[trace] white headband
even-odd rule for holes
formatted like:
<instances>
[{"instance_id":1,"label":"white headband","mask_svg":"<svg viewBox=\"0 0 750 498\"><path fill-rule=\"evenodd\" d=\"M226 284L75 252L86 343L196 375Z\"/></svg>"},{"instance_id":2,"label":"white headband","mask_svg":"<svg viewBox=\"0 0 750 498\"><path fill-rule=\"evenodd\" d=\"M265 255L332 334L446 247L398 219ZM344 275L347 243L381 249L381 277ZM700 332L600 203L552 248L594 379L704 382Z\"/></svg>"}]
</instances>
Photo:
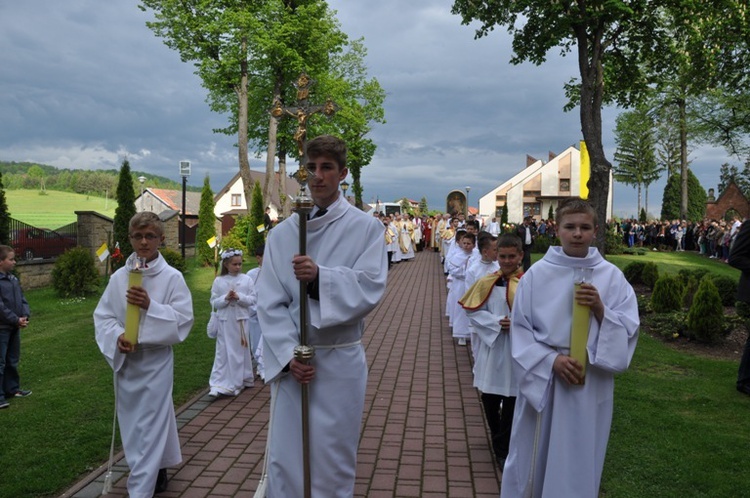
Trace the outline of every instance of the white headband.
<instances>
[{"instance_id":1,"label":"white headband","mask_svg":"<svg viewBox=\"0 0 750 498\"><path fill-rule=\"evenodd\" d=\"M227 250L221 253L221 259L223 260L236 256L241 256L243 255L243 251L238 249L227 249Z\"/></svg>"}]
</instances>

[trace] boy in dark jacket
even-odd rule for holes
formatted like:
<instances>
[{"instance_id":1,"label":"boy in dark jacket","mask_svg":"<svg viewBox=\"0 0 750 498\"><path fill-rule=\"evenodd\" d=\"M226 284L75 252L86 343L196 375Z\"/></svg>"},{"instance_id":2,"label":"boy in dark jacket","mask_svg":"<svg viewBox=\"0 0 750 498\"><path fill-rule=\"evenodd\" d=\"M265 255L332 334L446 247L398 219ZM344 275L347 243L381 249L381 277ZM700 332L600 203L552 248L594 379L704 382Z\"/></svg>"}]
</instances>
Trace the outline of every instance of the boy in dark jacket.
<instances>
[{"instance_id":1,"label":"boy in dark jacket","mask_svg":"<svg viewBox=\"0 0 750 498\"><path fill-rule=\"evenodd\" d=\"M2 388L0 395L0 409L9 408L9 398L30 396L31 391L21 389L18 368L20 357L20 329L27 327L30 312L28 303L23 295L18 279L12 272L16 264L14 251L10 246L0 245L0 384Z\"/></svg>"}]
</instances>

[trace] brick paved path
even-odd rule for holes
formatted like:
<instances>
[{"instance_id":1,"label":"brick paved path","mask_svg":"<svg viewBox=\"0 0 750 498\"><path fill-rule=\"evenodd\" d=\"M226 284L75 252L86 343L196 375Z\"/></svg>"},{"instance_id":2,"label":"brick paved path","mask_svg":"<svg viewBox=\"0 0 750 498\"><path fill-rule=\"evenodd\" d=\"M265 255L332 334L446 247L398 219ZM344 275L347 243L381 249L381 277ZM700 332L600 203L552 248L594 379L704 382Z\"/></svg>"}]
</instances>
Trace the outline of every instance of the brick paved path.
<instances>
[{"instance_id":1,"label":"brick paved path","mask_svg":"<svg viewBox=\"0 0 750 498\"><path fill-rule=\"evenodd\" d=\"M444 313L446 296L445 280L437 253L420 252L412 262L401 262L390 270L387 291L381 303L367 318L364 341L370 369L359 449L355 497L499 497L499 474L495 468L478 395L472 385L470 346L457 346L451 337ZM184 462L178 469L170 469L169 490L157 496L167 498L184 498L252 496L261 472L268 418L269 386L255 386L235 398L212 401L203 392L178 411L178 423ZM60 498L92 498L100 496L106 464L64 493ZM126 497L125 482L128 469L120 453L115 470L117 480L110 497Z\"/></svg>"}]
</instances>

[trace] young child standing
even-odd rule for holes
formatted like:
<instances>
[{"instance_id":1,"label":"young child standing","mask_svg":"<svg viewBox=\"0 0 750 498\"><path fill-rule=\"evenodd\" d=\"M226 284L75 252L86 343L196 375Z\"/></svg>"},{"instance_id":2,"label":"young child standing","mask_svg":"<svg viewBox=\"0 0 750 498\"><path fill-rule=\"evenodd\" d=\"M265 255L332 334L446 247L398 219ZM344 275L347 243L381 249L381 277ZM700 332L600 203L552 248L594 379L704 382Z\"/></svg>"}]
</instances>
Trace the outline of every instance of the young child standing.
<instances>
[{"instance_id":1,"label":"young child standing","mask_svg":"<svg viewBox=\"0 0 750 498\"><path fill-rule=\"evenodd\" d=\"M476 281L463 297L460 302L466 311L473 329L472 346L475 350L474 385L480 392L485 415L490 431L492 446L498 465L502 471L508 454L515 404L518 389L517 382L513 373L513 362L511 354L511 343L510 314L519 280L523 273L521 266L524 253L521 239L515 234L507 233L500 236L496 243L496 256L500 270Z\"/></svg>"},{"instance_id":2,"label":"young child standing","mask_svg":"<svg viewBox=\"0 0 750 498\"><path fill-rule=\"evenodd\" d=\"M457 237L458 249L452 251L448 261L448 269L452 280L448 294L447 301L451 311L452 336L458 340L458 345L465 346L470 337L468 317L458 301L464 294L466 290L465 279L469 257L471 256L475 243L475 236L471 233L466 232L460 239Z\"/></svg>"},{"instance_id":3,"label":"young child standing","mask_svg":"<svg viewBox=\"0 0 750 498\"><path fill-rule=\"evenodd\" d=\"M172 397L173 379L173 356L172 345L182 342L191 330L193 322L192 297L180 271L169 266L158 250L164 239L163 226L159 216L152 212L140 212L129 221L129 235L134 251L129 257L124 267L117 270L111 277L94 313L95 334L98 346L115 373L116 410L126 459L131 471L126 485L131 498L149 498L167 488L167 467L178 465L182 459ZM128 304L140 307L138 343L134 344L124 338L126 310ZM129 271L137 257L147 264L142 270L143 280L141 285L129 287Z\"/></svg>"},{"instance_id":4,"label":"young child standing","mask_svg":"<svg viewBox=\"0 0 750 498\"><path fill-rule=\"evenodd\" d=\"M0 409L8 408L10 404L7 400L11 398L30 396L32 391L20 389L20 379L18 368L20 357L20 329L27 326L30 313L29 306L22 292L19 281L12 273L16 263L14 250L8 245L0 245L0 388Z\"/></svg>"},{"instance_id":5,"label":"young child standing","mask_svg":"<svg viewBox=\"0 0 750 498\"><path fill-rule=\"evenodd\" d=\"M518 286L511 315L512 351L519 388L508 457L503 474L501 497L533 496L598 497L613 409L614 374L627 370L635 350L638 335L639 317L635 293L618 268L606 261L592 244L598 227L596 212L588 202L574 197L562 202L557 211L556 220L562 247L550 247L545 256L525 273ZM589 332L586 350L588 358L585 377L582 373L583 365L569 355L573 303L574 273L575 268L593 268L592 283L584 283L575 294L576 303L590 308Z\"/></svg>"},{"instance_id":6,"label":"young child standing","mask_svg":"<svg viewBox=\"0 0 750 498\"><path fill-rule=\"evenodd\" d=\"M246 274L242 272L242 251L237 249L227 249L221 253L222 267L220 275L214 281L211 292L211 305L218 312L219 322L215 358L209 382L210 386L209 396L236 396L246 387L253 387L254 379L249 332L249 323L250 307L256 303L257 297L253 280Z\"/></svg>"}]
</instances>

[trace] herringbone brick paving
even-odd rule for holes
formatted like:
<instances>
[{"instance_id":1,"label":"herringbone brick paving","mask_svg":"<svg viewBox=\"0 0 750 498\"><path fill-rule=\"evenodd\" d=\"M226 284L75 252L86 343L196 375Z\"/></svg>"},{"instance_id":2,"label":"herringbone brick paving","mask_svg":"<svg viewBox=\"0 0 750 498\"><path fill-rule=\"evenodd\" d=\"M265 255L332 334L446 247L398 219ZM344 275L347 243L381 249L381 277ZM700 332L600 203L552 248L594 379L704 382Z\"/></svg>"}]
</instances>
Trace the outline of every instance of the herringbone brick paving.
<instances>
[{"instance_id":1,"label":"herringbone brick paving","mask_svg":"<svg viewBox=\"0 0 750 498\"><path fill-rule=\"evenodd\" d=\"M419 252L413 261L399 263L390 270L386 294L378 306L368 317L363 340L370 368L358 457L355 497L497 497L499 493L499 474L494 463L478 394L472 386L470 346L457 346L452 338L444 313L446 297L445 279L437 252ZM213 401L203 392L178 411L178 422L183 454L182 466L170 470L169 490L157 496L168 498L187 498L253 496L262 468L269 408L269 387L258 384L235 397ZM60 498L93 498L101 495L105 464L65 493ZM117 480L110 497L127 497L125 483L128 470L121 453L115 468Z\"/></svg>"}]
</instances>

